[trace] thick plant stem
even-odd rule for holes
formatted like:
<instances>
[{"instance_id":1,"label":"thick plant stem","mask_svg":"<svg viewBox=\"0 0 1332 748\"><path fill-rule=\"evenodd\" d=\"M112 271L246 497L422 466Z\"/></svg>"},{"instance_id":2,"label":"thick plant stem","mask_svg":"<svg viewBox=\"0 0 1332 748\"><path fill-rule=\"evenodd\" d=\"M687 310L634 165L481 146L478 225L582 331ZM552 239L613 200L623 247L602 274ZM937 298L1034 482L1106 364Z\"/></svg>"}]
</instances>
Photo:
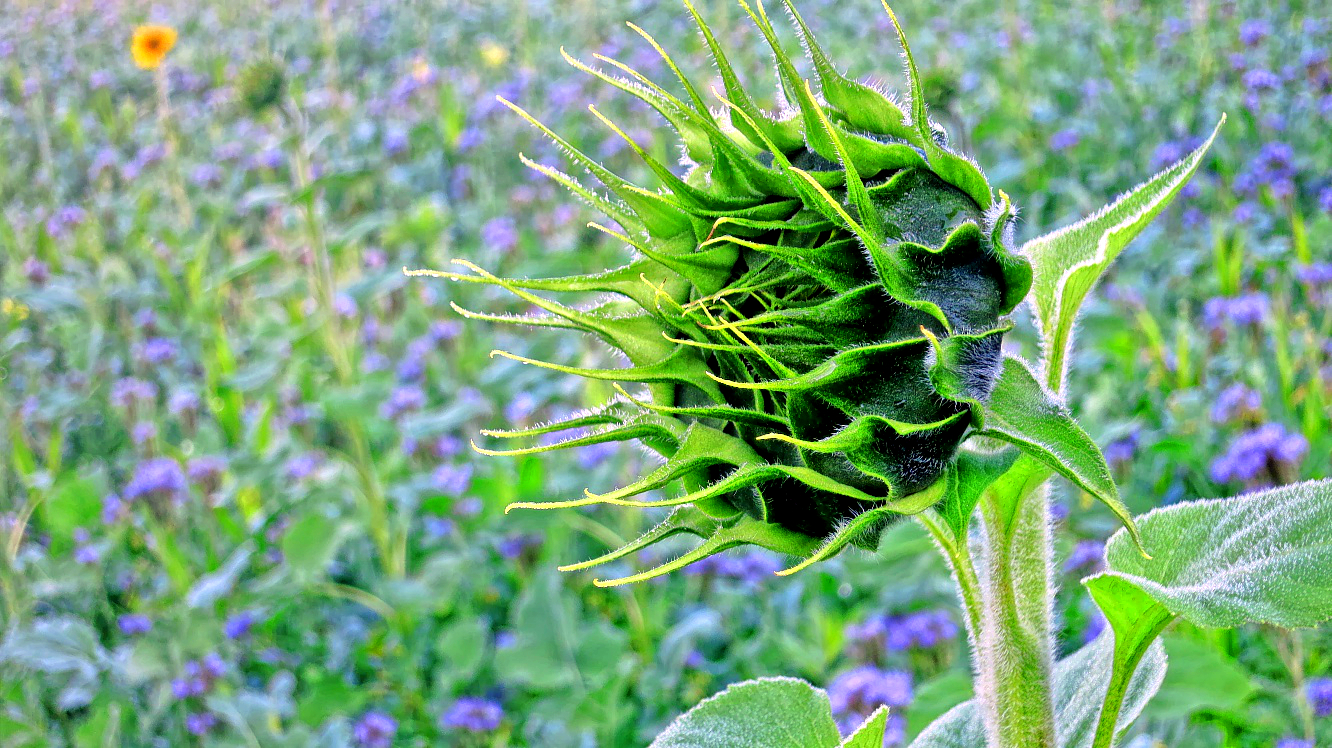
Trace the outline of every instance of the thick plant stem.
<instances>
[{"instance_id":1,"label":"thick plant stem","mask_svg":"<svg viewBox=\"0 0 1332 748\"><path fill-rule=\"evenodd\" d=\"M1051 630L1052 585L1048 495L1046 489L1006 491L996 486L981 503L980 578L985 626L977 642L977 695L981 704L991 748L1055 748L1055 729L1052 690L1053 640Z\"/></svg>"}]
</instances>

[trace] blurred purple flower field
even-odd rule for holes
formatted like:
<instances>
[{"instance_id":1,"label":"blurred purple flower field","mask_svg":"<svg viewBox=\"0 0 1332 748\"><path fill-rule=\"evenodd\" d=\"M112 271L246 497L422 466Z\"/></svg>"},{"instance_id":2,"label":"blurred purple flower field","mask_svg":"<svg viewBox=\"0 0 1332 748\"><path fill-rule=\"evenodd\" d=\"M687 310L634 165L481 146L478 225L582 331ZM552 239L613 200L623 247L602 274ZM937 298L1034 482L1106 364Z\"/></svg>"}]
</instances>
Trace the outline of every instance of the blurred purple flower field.
<instances>
[{"instance_id":1,"label":"blurred purple flower field","mask_svg":"<svg viewBox=\"0 0 1332 748\"><path fill-rule=\"evenodd\" d=\"M560 54L619 58L675 92L673 72L623 21L641 25L708 81L703 43L673 0L397 3L380 0L244 0L208 3L69 0L0 7L0 560L0 746L419 746L583 748L646 745L673 716L729 683L765 675L800 676L827 689L840 724L854 726L881 704L892 708L885 746L905 746L935 717L970 697L970 656L948 573L923 530L907 521L891 528L876 554L856 552L785 578L786 560L765 551L730 552L643 586L600 590L586 571L557 575L555 565L602 554L649 528L659 516L600 508L549 516L502 512L507 503L571 498L621 485L651 457L607 443L555 458L478 456L482 429L539 427L614 396L609 382L590 386L486 353L494 348L573 366L605 365L611 354L591 338L458 323L458 308L532 315L532 306L490 286L403 276L403 268L443 268L460 258L509 277L551 277L624 264L628 249L587 222L614 225L517 158L568 170L560 150L495 100L513 99L622 173L653 180L631 149L585 110L593 103L661 161L677 161L675 135L654 111L562 63ZM893 7L912 27L932 112L1022 208L1019 236L1063 225L1191 150L1224 110L1233 119L1187 192L1124 254L1080 321L1076 416L1106 452L1131 511L1332 475L1332 22L1319 2L1068 3L902 0ZM1332 638L1326 630L1215 632L1180 624L1167 637L1171 673L1125 745L1182 748L1332 745ZM895 38L876 2L805 0L799 9L855 75L903 85ZM1057 540L1065 589L1096 569L1117 518L1069 483L1057 485ZM755 90L775 89L770 62L734 3L696 0ZM1105 621L1085 597L1068 593L1056 611L1070 647L1100 635ZM130 38L142 24L168 25L179 34L157 67L137 65ZM1036 328L1022 316L1009 344L1033 350Z\"/></svg>"}]
</instances>

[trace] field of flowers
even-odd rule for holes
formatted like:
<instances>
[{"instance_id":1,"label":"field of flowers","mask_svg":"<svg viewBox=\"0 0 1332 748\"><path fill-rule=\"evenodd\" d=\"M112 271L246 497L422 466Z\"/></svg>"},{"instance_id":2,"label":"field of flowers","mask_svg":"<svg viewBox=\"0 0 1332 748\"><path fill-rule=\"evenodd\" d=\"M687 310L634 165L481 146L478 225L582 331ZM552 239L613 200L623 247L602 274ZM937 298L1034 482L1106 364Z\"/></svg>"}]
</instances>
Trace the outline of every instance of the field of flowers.
<instances>
[{"instance_id":1,"label":"field of flowers","mask_svg":"<svg viewBox=\"0 0 1332 748\"><path fill-rule=\"evenodd\" d=\"M969 653L948 571L923 529L906 521L886 532L878 554L850 553L786 579L782 559L763 551L735 552L646 584L600 590L589 573L554 569L623 544L658 518L613 508L504 515L506 503L570 497L623 485L647 456L602 444L552 456L481 457L468 447L482 429L540 424L603 401L615 391L493 356L492 348L577 366L611 360L595 340L461 321L454 308L528 312L500 289L402 274L465 259L508 277L567 275L624 263L626 247L586 223L600 218L516 156L566 168L560 151L494 98L510 98L622 173L651 176L624 141L585 109L591 102L663 161L675 158L674 134L654 112L559 59L612 56L661 81L674 79L655 51L622 22L644 26L693 73L712 78L702 41L675 0L513 0L398 3L381 0L234 0L211 2L6 2L0 21L0 746L533 746L566 748L645 746L673 716L729 683L762 675L796 675L828 689L836 716L852 726L881 703L894 708L887 745L904 745L935 717L971 695ZM1231 120L1183 199L1126 252L1080 322L1076 414L1109 456L1131 510L1332 475L1332 19L1318 0L900 2L935 115L1021 207L1020 237L1069 222L1195 147L1223 111ZM1133 732L1133 747L1332 746L1332 636L1326 631L1212 631L1179 624L1165 636L1170 665L1162 691ZM1076 581L1094 570L1116 518L1065 483L1057 488L1064 639L1070 651L1101 633L1104 623ZM873 0L803 0L799 8L849 72L905 88L894 32ZM751 86L774 81L756 31L731 0L697 1ZM1031 348L1037 336L1025 317L1009 341ZM168 26L131 48L143 23Z\"/></svg>"}]
</instances>

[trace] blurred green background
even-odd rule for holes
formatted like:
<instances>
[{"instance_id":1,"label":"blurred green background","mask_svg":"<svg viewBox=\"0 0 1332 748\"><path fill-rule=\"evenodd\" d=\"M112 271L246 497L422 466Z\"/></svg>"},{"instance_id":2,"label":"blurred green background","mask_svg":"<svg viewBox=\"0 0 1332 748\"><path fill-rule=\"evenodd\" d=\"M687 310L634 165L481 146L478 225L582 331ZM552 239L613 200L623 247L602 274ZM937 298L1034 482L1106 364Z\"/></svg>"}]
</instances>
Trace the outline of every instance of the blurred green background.
<instances>
[{"instance_id":1,"label":"blurred green background","mask_svg":"<svg viewBox=\"0 0 1332 748\"><path fill-rule=\"evenodd\" d=\"M558 52L616 57L670 88L674 76L624 21L645 27L700 81L714 80L699 34L671 0L439 2L248 0L205 3L69 2L8 2L0 10L0 675L0 746L641 746L680 711L735 680L787 674L897 707L888 745L904 744L936 715L970 696L968 654L947 572L921 529L902 522L874 555L855 552L787 579L771 575L782 559L749 551L649 584L605 591L555 565L596 555L651 526L658 516L624 509L502 515L506 502L563 498L619 485L648 459L634 450L597 447L540 458L480 458L466 445L482 428L539 423L606 400L612 390L486 355L493 348L571 364L610 360L596 343L574 335L462 324L449 305L523 314L523 303L485 287L405 277L401 268L443 268L459 257L506 276L560 276L624 263L628 249L584 224L598 218L516 157L567 168L558 151L493 98L509 97L619 172L654 184L623 141L584 109L591 102L664 160L676 158L674 135L650 109L564 64ZM1225 110L1231 121L1189 191L1123 256L1084 314L1070 388L1080 421L1106 450L1132 510L1332 474L1332 157L1328 11L1317 2L901 2L895 3L922 68L932 113L1022 209L1019 236L1027 239L1082 216L1191 149ZM1332 745L1332 641L1324 631L1203 631L1180 626L1167 635L1171 666L1160 696L1133 732L1134 747ZM900 58L886 15L874 0L803 1L800 10L848 72L904 89ZM1103 627L1077 580L1094 570L1115 518L1068 486L1059 485L1060 618L1069 650ZM773 103L775 80L759 36L735 3L697 3L750 86ZM134 66L129 37L142 22L174 26L180 38L156 71ZM256 113L237 91L244 72L267 60L286 80L278 106ZM1035 333L1024 311L1012 341L1031 350Z\"/></svg>"}]
</instances>

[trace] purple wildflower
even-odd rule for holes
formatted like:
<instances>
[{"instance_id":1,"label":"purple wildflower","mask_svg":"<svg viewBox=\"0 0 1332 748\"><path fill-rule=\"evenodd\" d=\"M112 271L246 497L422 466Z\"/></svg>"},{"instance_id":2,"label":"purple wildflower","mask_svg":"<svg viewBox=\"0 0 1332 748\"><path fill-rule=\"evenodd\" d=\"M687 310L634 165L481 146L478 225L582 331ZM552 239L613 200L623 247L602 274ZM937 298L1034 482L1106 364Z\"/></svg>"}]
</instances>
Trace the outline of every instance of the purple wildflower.
<instances>
[{"instance_id":1,"label":"purple wildflower","mask_svg":"<svg viewBox=\"0 0 1332 748\"><path fill-rule=\"evenodd\" d=\"M426 370L426 365L423 357L409 355L400 362L396 370L396 374L399 381L405 383L419 381L424 377Z\"/></svg>"},{"instance_id":2,"label":"purple wildflower","mask_svg":"<svg viewBox=\"0 0 1332 748\"><path fill-rule=\"evenodd\" d=\"M227 618L223 625L223 633L228 639L235 640L248 636L257 621L257 616L253 610L243 610Z\"/></svg>"},{"instance_id":3,"label":"purple wildflower","mask_svg":"<svg viewBox=\"0 0 1332 748\"><path fill-rule=\"evenodd\" d=\"M511 561L519 559L528 549L533 548L540 544L540 539L534 536L525 534L513 534L502 538L496 545L496 549L503 558Z\"/></svg>"},{"instance_id":4,"label":"purple wildflower","mask_svg":"<svg viewBox=\"0 0 1332 748\"><path fill-rule=\"evenodd\" d=\"M505 418L510 422L515 423L524 422L540 406L540 402L535 396L528 392L520 392L504 407Z\"/></svg>"},{"instance_id":5,"label":"purple wildflower","mask_svg":"<svg viewBox=\"0 0 1332 748\"><path fill-rule=\"evenodd\" d=\"M931 649L945 642L955 639L958 633L958 628L946 610L929 610L914 612L898 616L889 616L884 619L885 643L888 650L901 652L913 649Z\"/></svg>"},{"instance_id":6,"label":"purple wildflower","mask_svg":"<svg viewBox=\"0 0 1332 748\"><path fill-rule=\"evenodd\" d=\"M456 530L456 525L453 520L447 518L435 516L426 516L423 520L423 526L428 536L435 540L453 535Z\"/></svg>"},{"instance_id":7,"label":"purple wildflower","mask_svg":"<svg viewBox=\"0 0 1332 748\"><path fill-rule=\"evenodd\" d=\"M1124 465L1131 462L1137 453L1140 444L1141 436L1140 432L1136 429L1126 435L1112 441L1104 448L1104 453L1108 462L1112 465Z\"/></svg>"},{"instance_id":8,"label":"purple wildflower","mask_svg":"<svg viewBox=\"0 0 1332 748\"><path fill-rule=\"evenodd\" d=\"M1332 716L1332 678L1315 678L1309 680L1306 685L1306 695L1316 716L1321 717Z\"/></svg>"},{"instance_id":9,"label":"purple wildflower","mask_svg":"<svg viewBox=\"0 0 1332 748\"><path fill-rule=\"evenodd\" d=\"M1332 285L1332 262L1327 262L1301 266L1296 269L1296 277L1301 283L1313 287L1319 287Z\"/></svg>"},{"instance_id":10,"label":"purple wildflower","mask_svg":"<svg viewBox=\"0 0 1332 748\"><path fill-rule=\"evenodd\" d=\"M192 169L189 178L190 182L196 186L203 187L215 187L221 183L224 175L222 168L213 162L200 163Z\"/></svg>"},{"instance_id":11,"label":"purple wildflower","mask_svg":"<svg viewBox=\"0 0 1332 748\"><path fill-rule=\"evenodd\" d=\"M73 558L77 563L85 565L91 565L97 563L101 557L101 553L99 549L90 543L85 541L75 547L73 554Z\"/></svg>"},{"instance_id":12,"label":"purple wildflower","mask_svg":"<svg viewBox=\"0 0 1332 748\"><path fill-rule=\"evenodd\" d=\"M505 217L499 217L489 221L482 226L480 232L481 241L488 251L503 253L512 250L518 243L519 235L512 219Z\"/></svg>"},{"instance_id":13,"label":"purple wildflower","mask_svg":"<svg viewBox=\"0 0 1332 748\"><path fill-rule=\"evenodd\" d=\"M134 424L131 430L131 436L132 440L136 446L142 446L156 439L158 433L156 424L152 421L141 421Z\"/></svg>"},{"instance_id":14,"label":"purple wildflower","mask_svg":"<svg viewBox=\"0 0 1332 748\"><path fill-rule=\"evenodd\" d=\"M86 212L78 206L68 205L57 209L53 215L46 221L46 231L53 238L62 238L71 230L82 224L86 218Z\"/></svg>"},{"instance_id":15,"label":"purple wildflower","mask_svg":"<svg viewBox=\"0 0 1332 748\"><path fill-rule=\"evenodd\" d=\"M478 127L470 126L462 129L459 133L455 141L455 147L459 153L465 153L474 149L482 144L485 139L485 133L483 129Z\"/></svg>"},{"instance_id":16,"label":"purple wildflower","mask_svg":"<svg viewBox=\"0 0 1332 748\"><path fill-rule=\"evenodd\" d=\"M170 414L177 417L188 417L197 413L202 405L199 395L192 390L182 389L171 393L168 399L167 408Z\"/></svg>"},{"instance_id":17,"label":"purple wildflower","mask_svg":"<svg viewBox=\"0 0 1332 748\"><path fill-rule=\"evenodd\" d=\"M187 471L190 482L207 489L215 488L220 478L227 468L227 461L221 457L212 455L203 455L192 459L188 464Z\"/></svg>"},{"instance_id":18,"label":"purple wildflower","mask_svg":"<svg viewBox=\"0 0 1332 748\"><path fill-rule=\"evenodd\" d=\"M473 473L473 467L471 463L465 463L461 465L444 464L435 469L431 477L431 483L438 492L450 495L460 495L466 492L470 486Z\"/></svg>"},{"instance_id":19,"label":"purple wildflower","mask_svg":"<svg viewBox=\"0 0 1332 748\"><path fill-rule=\"evenodd\" d=\"M122 633L128 636L137 636L147 633L152 630L153 626L152 620L145 615L139 614L127 614L120 616L117 620L117 626Z\"/></svg>"},{"instance_id":20,"label":"purple wildflower","mask_svg":"<svg viewBox=\"0 0 1332 748\"><path fill-rule=\"evenodd\" d=\"M1238 35L1241 43L1249 47L1255 46L1271 34L1271 28L1269 22L1264 19L1254 19L1247 19L1240 24Z\"/></svg>"},{"instance_id":21,"label":"purple wildflower","mask_svg":"<svg viewBox=\"0 0 1332 748\"><path fill-rule=\"evenodd\" d=\"M1235 420L1241 416L1258 411L1261 407L1261 393L1241 383L1236 383L1229 386L1218 395L1211 410L1211 420L1215 423L1223 423Z\"/></svg>"},{"instance_id":22,"label":"purple wildflower","mask_svg":"<svg viewBox=\"0 0 1332 748\"><path fill-rule=\"evenodd\" d=\"M110 400L115 407L130 408L139 403L148 403L156 400L158 392L156 385L146 381L134 378L123 378L115 382L111 387Z\"/></svg>"},{"instance_id":23,"label":"purple wildflower","mask_svg":"<svg viewBox=\"0 0 1332 748\"><path fill-rule=\"evenodd\" d=\"M320 455L314 452L307 452L289 459L285 465L286 475L295 480L302 480L312 475L322 462Z\"/></svg>"},{"instance_id":24,"label":"purple wildflower","mask_svg":"<svg viewBox=\"0 0 1332 748\"><path fill-rule=\"evenodd\" d=\"M1085 569L1092 571L1097 571L1103 562L1104 543L1096 540L1080 540L1075 545L1064 565L1065 573Z\"/></svg>"},{"instance_id":25,"label":"purple wildflower","mask_svg":"<svg viewBox=\"0 0 1332 748\"><path fill-rule=\"evenodd\" d=\"M1294 466L1303 458L1309 447L1308 441L1302 434L1289 432L1280 423L1269 423L1239 435L1231 442L1226 451L1211 464L1210 473L1213 480L1219 484L1234 481L1249 482L1265 478L1264 473L1279 469L1283 466Z\"/></svg>"},{"instance_id":26,"label":"purple wildflower","mask_svg":"<svg viewBox=\"0 0 1332 748\"><path fill-rule=\"evenodd\" d=\"M590 445L579 450L577 456L579 466L585 470L591 470L598 467L619 451L619 445L615 442L604 442L598 444Z\"/></svg>"},{"instance_id":27,"label":"purple wildflower","mask_svg":"<svg viewBox=\"0 0 1332 748\"><path fill-rule=\"evenodd\" d=\"M425 393L419 386L411 385L405 385L396 388L391 392L387 401L382 404L380 411L381 416L387 419L395 419L407 414L421 410L426 404L427 399Z\"/></svg>"},{"instance_id":28,"label":"purple wildflower","mask_svg":"<svg viewBox=\"0 0 1332 748\"><path fill-rule=\"evenodd\" d=\"M23 273L28 282L35 286L41 286L45 284L49 278L50 274L49 267L35 256L30 256L23 262Z\"/></svg>"},{"instance_id":29,"label":"purple wildflower","mask_svg":"<svg viewBox=\"0 0 1332 748\"><path fill-rule=\"evenodd\" d=\"M410 149L410 142L408 134L405 130L399 127L391 127L384 134L382 147L386 156L390 158L395 158L403 155Z\"/></svg>"},{"instance_id":30,"label":"purple wildflower","mask_svg":"<svg viewBox=\"0 0 1332 748\"><path fill-rule=\"evenodd\" d=\"M1270 308L1270 303L1267 295L1261 292L1253 292L1236 297L1215 297L1205 302L1203 311L1204 321L1209 328L1215 331L1221 330L1227 322L1235 326L1256 325L1264 321L1268 315Z\"/></svg>"},{"instance_id":31,"label":"purple wildflower","mask_svg":"<svg viewBox=\"0 0 1332 748\"><path fill-rule=\"evenodd\" d=\"M1253 69L1246 72L1242 77L1243 85L1251 92L1260 92L1274 90L1280 86L1281 80L1276 74L1264 69Z\"/></svg>"},{"instance_id":32,"label":"purple wildflower","mask_svg":"<svg viewBox=\"0 0 1332 748\"><path fill-rule=\"evenodd\" d=\"M840 675L826 687L834 715L856 714L866 716L882 705L893 707L906 707L914 698L911 675L902 671L886 671L871 665L865 665Z\"/></svg>"},{"instance_id":33,"label":"purple wildflower","mask_svg":"<svg viewBox=\"0 0 1332 748\"><path fill-rule=\"evenodd\" d=\"M461 453L463 449L463 445L462 441L459 437L452 435L445 435L438 438L434 443L431 450L432 454L437 458L442 459L446 459L454 457Z\"/></svg>"},{"instance_id":34,"label":"purple wildflower","mask_svg":"<svg viewBox=\"0 0 1332 748\"><path fill-rule=\"evenodd\" d=\"M1097 608L1093 608L1092 614L1088 621L1087 628L1084 630L1082 638L1084 644L1090 643L1098 637L1105 629L1108 622L1104 614Z\"/></svg>"},{"instance_id":35,"label":"purple wildflower","mask_svg":"<svg viewBox=\"0 0 1332 748\"><path fill-rule=\"evenodd\" d=\"M441 723L444 727L475 732L489 732L498 728L503 718L503 710L499 703L490 700L471 697L462 697L457 700L441 718Z\"/></svg>"},{"instance_id":36,"label":"purple wildflower","mask_svg":"<svg viewBox=\"0 0 1332 748\"><path fill-rule=\"evenodd\" d=\"M172 341L164 338L156 337L148 340L136 347L135 356L140 363L147 366L159 366L175 359L178 354L178 346Z\"/></svg>"},{"instance_id":37,"label":"purple wildflower","mask_svg":"<svg viewBox=\"0 0 1332 748\"><path fill-rule=\"evenodd\" d=\"M713 555L685 567L685 574L692 576L704 576L737 580L749 585L755 585L769 578L783 567L775 557L762 552L746 552Z\"/></svg>"},{"instance_id":38,"label":"purple wildflower","mask_svg":"<svg viewBox=\"0 0 1332 748\"><path fill-rule=\"evenodd\" d=\"M218 720L215 715L209 712L195 712L187 715L185 720L185 724L187 731L196 736L204 736L213 730L217 725Z\"/></svg>"},{"instance_id":39,"label":"purple wildflower","mask_svg":"<svg viewBox=\"0 0 1332 748\"><path fill-rule=\"evenodd\" d=\"M333 305L334 312L339 316L345 318L350 318L355 316L358 312L358 307L356 301L349 294L341 293L334 298Z\"/></svg>"},{"instance_id":40,"label":"purple wildflower","mask_svg":"<svg viewBox=\"0 0 1332 748\"><path fill-rule=\"evenodd\" d=\"M353 739L358 748L390 748L398 728L398 722L391 716L381 711L368 711L356 722L353 728Z\"/></svg>"},{"instance_id":41,"label":"purple wildflower","mask_svg":"<svg viewBox=\"0 0 1332 748\"><path fill-rule=\"evenodd\" d=\"M178 497L186 491L186 478L180 464L173 459L162 457L144 461L136 465L130 479L123 492L124 499L130 501L140 498L157 496Z\"/></svg>"},{"instance_id":42,"label":"purple wildflower","mask_svg":"<svg viewBox=\"0 0 1332 748\"><path fill-rule=\"evenodd\" d=\"M1050 144L1051 149L1058 151L1063 151L1077 146L1080 141L1080 135L1074 128L1065 128L1051 135Z\"/></svg>"},{"instance_id":43,"label":"purple wildflower","mask_svg":"<svg viewBox=\"0 0 1332 748\"><path fill-rule=\"evenodd\" d=\"M112 525L124 519L128 516L128 505L117 494L111 493L103 497L103 502L101 516L102 522L107 525Z\"/></svg>"}]
</instances>

